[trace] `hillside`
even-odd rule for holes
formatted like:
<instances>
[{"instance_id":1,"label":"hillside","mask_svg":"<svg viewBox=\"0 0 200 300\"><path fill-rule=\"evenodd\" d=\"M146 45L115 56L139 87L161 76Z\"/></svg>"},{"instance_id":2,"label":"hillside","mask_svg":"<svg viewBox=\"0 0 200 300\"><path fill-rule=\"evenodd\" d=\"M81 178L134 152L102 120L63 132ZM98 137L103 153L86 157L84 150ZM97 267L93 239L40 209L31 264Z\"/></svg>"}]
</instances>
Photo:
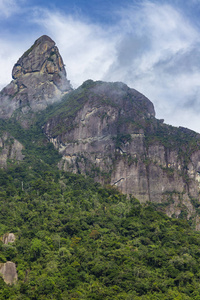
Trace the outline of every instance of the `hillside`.
<instances>
[{"instance_id":1,"label":"hillside","mask_svg":"<svg viewBox=\"0 0 200 300\"><path fill-rule=\"evenodd\" d=\"M186 128L167 125L163 120L156 119L154 107L151 101L139 92L120 82L107 82L87 80L78 88L73 90L67 78L63 61L55 42L46 36L42 36L26 51L13 67L13 81L0 92L0 272L0 299L135 299L200 299L199 269L200 229L200 174L200 135Z\"/></svg>"},{"instance_id":2,"label":"hillside","mask_svg":"<svg viewBox=\"0 0 200 300\"><path fill-rule=\"evenodd\" d=\"M154 207L150 205L142 205L134 198L128 199L113 188L104 188L90 179L82 176L58 171L43 164L30 166L25 164L0 172L1 189L0 194L1 207L0 214L0 236L8 232L14 232L16 239L14 243L6 244L0 243L0 255L1 263L8 261L16 263L18 275L18 283L13 286L6 285L0 278L0 299L130 299L199 299L200 295L199 270L199 263L200 233L192 231L186 221L168 218L165 214L155 212Z\"/></svg>"}]
</instances>

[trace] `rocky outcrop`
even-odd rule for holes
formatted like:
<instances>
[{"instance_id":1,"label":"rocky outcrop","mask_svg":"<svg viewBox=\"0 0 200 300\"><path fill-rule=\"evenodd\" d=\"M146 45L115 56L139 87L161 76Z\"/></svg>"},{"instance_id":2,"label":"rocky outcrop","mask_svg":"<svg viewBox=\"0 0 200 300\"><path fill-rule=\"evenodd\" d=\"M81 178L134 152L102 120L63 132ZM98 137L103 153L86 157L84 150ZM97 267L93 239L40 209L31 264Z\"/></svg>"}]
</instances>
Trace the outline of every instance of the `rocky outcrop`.
<instances>
[{"instance_id":1,"label":"rocky outcrop","mask_svg":"<svg viewBox=\"0 0 200 300\"><path fill-rule=\"evenodd\" d=\"M10 261L5 262L7 263L0 263L0 275L4 280L6 284L16 284L18 277L16 268L16 264ZM14 234L12 233L7 233L3 235L2 240L3 244L7 245L10 243L14 243L16 238Z\"/></svg>"},{"instance_id":2,"label":"rocky outcrop","mask_svg":"<svg viewBox=\"0 0 200 300\"><path fill-rule=\"evenodd\" d=\"M12 284L16 284L16 283L18 279L16 268L16 267L15 263L9 261L7 262L2 264L1 262L0 265L0 275L1 273L3 278L5 282L6 283L12 285Z\"/></svg>"},{"instance_id":3,"label":"rocky outcrop","mask_svg":"<svg viewBox=\"0 0 200 300\"><path fill-rule=\"evenodd\" d=\"M14 66L12 73L13 81L0 92L0 118L10 118L13 114L14 111L18 110L18 113L25 114L42 110L50 104L54 103L60 100L62 95L72 90L69 82L66 78L66 73L63 61L53 40L47 36L43 36L36 40L31 48L24 53Z\"/></svg>"},{"instance_id":4,"label":"rocky outcrop","mask_svg":"<svg viewBox=\"0 0 200 300\"><path fill-rule=\"evenodd\" d=\"M4 244L13 243L14 242L16 238L14 234L12 233L6 233L5 235L4 233L2 240Z\"/></svg>"},{"instance_id":5,"label":"rocky outcrop","mask_svg":"<svg viewBox=\"0 0 200 300\"><path fill-rule=\"evenodd\" d=\"M126 150L122 150L122 144L128 145L132 138L130 133L134 132L134 128L138 132L132 135L137 141L134 147L136 152L144 152L142 139L143 133L136 124L138 121L145 122L145 120L155 116L153 104L143 95L121 83L109 83L86 81L81 88L69 97L67 104L72 103L73 106L68 108L67 113L58 113L45 124L44 129L45 133L63 156L60 167L70 171L91 174L93 172L95 177L103 183L106 177L115 167L115 157L122 152L124 155ZM111 179L109 175L108 182L109 184ZM120 180L117 176L116 181ZM134 120L135 124L131 123Z\"/></svg>"},{"instance_id":6,"label":"rocky outcrop","mask_svg":"<svg viewBox=\"0 0 200 300\"><path fill-rule=\"evenodd\" d=\"M107 183L117 187L124 193L131 194L143 202L153 202L170 216L180 217L181 214L188 219L192 218L196 220L196 228L199 228L199 220L196 216L195 203L199 204L200 178L200 138L197 133L181 128L176 128L163 124L163 120L156 120L153 104L145 97L138 92L120 83L107 83L87 81L74 93L70 94L68 100L63 108L63 112L55 112L53 117L48 120L44 127L44 132L62 155L62 159L58 166L62 169L78 173L88 174L101 183Z\"/></svg>"},{"instance_id":7,"label":"rocky outcrop","mask_svg":"<svg viewBox=\"0 0 200 300\"><path fill-rule=\"evenodd\" d=\"M4 168L7 167L8 160L15 160L19 161L23 160L24 156L22 153L23 148L24 148L22 144L11 136L8 132L4 132L0 138L0 168Z\"/></svg>"}]
</instances>

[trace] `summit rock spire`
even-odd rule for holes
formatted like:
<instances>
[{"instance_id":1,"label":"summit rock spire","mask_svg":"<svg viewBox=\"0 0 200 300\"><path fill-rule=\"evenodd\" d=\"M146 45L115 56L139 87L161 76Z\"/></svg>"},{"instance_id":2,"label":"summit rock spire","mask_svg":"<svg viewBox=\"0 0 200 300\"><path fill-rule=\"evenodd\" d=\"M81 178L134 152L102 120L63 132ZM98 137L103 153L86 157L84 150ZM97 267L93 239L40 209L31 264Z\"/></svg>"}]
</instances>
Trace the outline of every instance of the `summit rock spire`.
<instances>
[{"instance_id":1,"label":"summit rock spire","mask_svg":"<svg viewBox=\"0 0 200 300\"><path fill-rule=\"evenodd\" d=\"M55 45L55 42L49 37L44 35L35 41L35 42L21 57L14 66L12 72L13 81L3 89L0 94L0 118L10 118L16 110L24 115L28 112L36 112L45 109L50 104L52 104L60 100L63 95L71 91L72 89L70 84L66 77L66 72L63 61L58 49Z\"/></svg>"}]
</instances>

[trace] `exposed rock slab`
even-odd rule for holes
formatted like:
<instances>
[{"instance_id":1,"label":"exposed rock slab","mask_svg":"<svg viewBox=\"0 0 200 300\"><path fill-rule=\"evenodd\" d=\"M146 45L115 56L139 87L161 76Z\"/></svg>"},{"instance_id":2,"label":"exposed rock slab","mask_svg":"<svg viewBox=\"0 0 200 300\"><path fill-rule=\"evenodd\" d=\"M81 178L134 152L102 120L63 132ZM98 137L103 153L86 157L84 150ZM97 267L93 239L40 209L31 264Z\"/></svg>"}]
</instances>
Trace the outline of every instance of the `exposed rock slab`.
<instances>
[{"instance_id":1,"label":"exposed rock slab","mask_svg":"<svg viewBox=\"0 0 200 300\"><path fill-rule=\"evenodd\" d=\"M4 132L0 138L0 168L5 168L7 165L8 159L20 161L23 160L24 156L22 153L23 148L24 148L22 144L17 140L12 137L9 133L5 132Z\"/></svg>"},{"instance_id":2,"label":"exposed rock slab","mask_svg":"<svg viewBox=\"0 0 200 300\"><path fill-rule=\"evenodd\" d=\"M8 262L1 264L0 265L0 273L1 273L3 278L5 282L5 283L10 284L11 284L11 285L16 283L18 279L17 270L16 272L16 267L15 263L8 261Z\"/></svg>"},{"instance_id":3,"label":"exposed rock slab","mask_svg":"<svg viewBox=\"0 0 200 300\"><path fill-rule=\"evenodd\" d=\"M62 58L53 40L47 36L43 36L36 40L30 49L26 51L13 67L12 75L13 79L10 84L3 89L0 94L0 118L10 118L13 114L14 111L19 110L23 114L32 111L34 112L45 109L48 105L60 100L63 95L71 90L70 84L66 77L66 73Z\"/></svg>"},{"instance_id":4,"label":"exposed rock slab","mask_svg":"<svg viewBox=\"0 0 200 300\"><path fill-rule=\"evenodd\" d=\"M15 235L12 233L6 233L5 235L4 233L2 240L4 244L13 243L16 239Z\"/></svg>"}]
</instances>

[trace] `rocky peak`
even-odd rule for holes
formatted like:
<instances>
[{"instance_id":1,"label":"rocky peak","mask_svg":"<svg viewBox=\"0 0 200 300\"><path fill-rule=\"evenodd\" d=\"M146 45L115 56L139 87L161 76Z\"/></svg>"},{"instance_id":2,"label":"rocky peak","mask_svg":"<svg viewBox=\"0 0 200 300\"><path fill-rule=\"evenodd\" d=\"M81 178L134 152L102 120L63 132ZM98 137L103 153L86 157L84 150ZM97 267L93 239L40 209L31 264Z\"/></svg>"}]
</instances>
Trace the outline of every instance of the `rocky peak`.
<instances>
[{"instance_id":1,"label":"rocky peak","mask_svg":"<svg viewBox=\"0 0 200 300\"><path fill-rule=\"evenodd\" d=\"M21 57L13 67L12 74L13 79L10 84L3 89L0 94L0 118L7 118L11 117L14 111L18 109L23 114L32 111L34 112L45 109L50 104L59 101L62 96L72 90L69 82L66 77L66 73L63 61L58 49L55 45L55 42L49 37L44 35L35 41L35 42Z\"/></svg>"},{"instance_id":2,"label":"rocky peak","mask_svg":"<svg viewBox=\"0 0 200 300\"><path fill-rule=\"evenodd\" d=\"M29 73L38 72L49 74L59 74L61 77L66 79L66 72L64 66L63 61L59 53L58 49L55 45L55 42L49 37L44 35L37 40L35 42L30 49L27 50L13 67L12 75L13 79L23 79L24 75ZM67 87L67 85L63 87L64 91Z\"/></svg>"}]
</instances>

